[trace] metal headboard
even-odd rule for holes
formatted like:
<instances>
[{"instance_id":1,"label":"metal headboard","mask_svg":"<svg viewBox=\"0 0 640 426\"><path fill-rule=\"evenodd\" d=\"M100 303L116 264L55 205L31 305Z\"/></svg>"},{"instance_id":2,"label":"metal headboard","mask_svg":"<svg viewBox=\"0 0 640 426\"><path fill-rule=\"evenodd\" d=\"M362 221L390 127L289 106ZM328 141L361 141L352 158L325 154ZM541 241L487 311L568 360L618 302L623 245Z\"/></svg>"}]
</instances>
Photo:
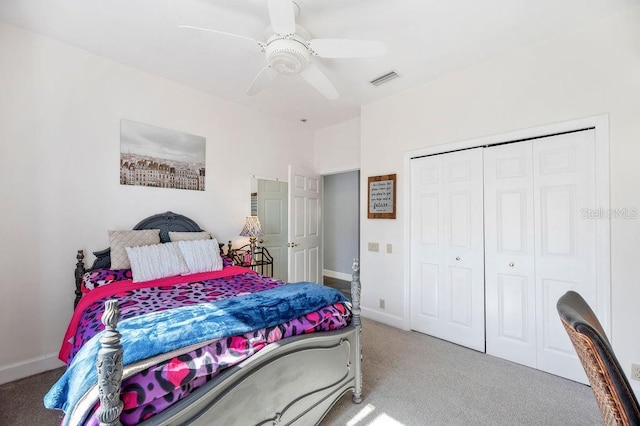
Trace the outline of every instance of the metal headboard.
<instances>
[{"instance_id":1,"label":"metal headboard","mask_svg":"<svg viewBox=\"0 0 640 426\"><path fill-rule=\"evenodd\" d=\"M168 232L198 232L202 231L198 224L188 217L169 211L154 215L141 220L132 230L156 229L160 229L160 239L162 243L169 242ZM108 268L110 265L110 248L99 251L93 252L96 257L91 269L102 268Z\"/></svg>"}]
</instances>

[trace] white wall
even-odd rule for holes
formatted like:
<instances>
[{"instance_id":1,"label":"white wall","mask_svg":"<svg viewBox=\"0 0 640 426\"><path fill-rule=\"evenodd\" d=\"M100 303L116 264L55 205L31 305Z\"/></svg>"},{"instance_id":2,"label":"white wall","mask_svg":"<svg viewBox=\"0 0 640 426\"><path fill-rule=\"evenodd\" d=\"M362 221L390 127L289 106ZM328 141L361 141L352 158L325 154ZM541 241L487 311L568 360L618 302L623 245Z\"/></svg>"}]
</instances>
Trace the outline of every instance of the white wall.
<instances>
[{"instance_id":1,"label":"white wall","mask_svg":"<svg viewBox=\"0 0 640 426\"><path fill-rule=\"evenodd\" d=\"M322 174L329 174L359 169L360 165L360 118L358 117L338 124L317 130L314 134L314 163L316 172Z\"/></svg>"},{"instance_id":2,"label":"white wall","mask_svg":"<svg viewBox=\"0 0 640 426\"><path fill-rule=\"evenodd\" d=\"M220 241L238 240L244 217L249 211L250 175L268 176L286 181L288 163L313 168L313 134L301 125L292 125L58 42L0 23L0 232L4 244L0 250L0 342L0 383L57 366L54 360L71 313L74 296L73 268L77 249L84 249L90 262L94 260L90 252L108 247L107 229L129 229L149 215L170 210L187 215L218 237ZM119 124L123 118L206 137L206 192L121 186L119 182Z\"/></svg>"},{"instance_id":3,"label":"white wall","mask_svg":"<svg viewBox=\"0 0 640 426\"><path fill-rule=\"evenodd\" d=\"M638 163L640 149L640 8L634 7L625 13L581 27L444 77L431 83L365 106L361 115L361 268L363 312L369 316L402 327L408 317L401 289L408 291L403 237L405 229L404 153L415 149L602 114L610 114L611 208L640 208L640 169ZM640 346L637 327L640 323L640 261L640 219L614 219L611 224L612 270L612 343L628 375L631 362L640 363ZM366 177L389 173L398 173L398 211L396 220L366 220ZM367 252L367 242L393 243L394 254ZM386 310L378 309L378 299L386 299ZM639 382L632 382L638 395Z\"/></svg>"}]
</instances>

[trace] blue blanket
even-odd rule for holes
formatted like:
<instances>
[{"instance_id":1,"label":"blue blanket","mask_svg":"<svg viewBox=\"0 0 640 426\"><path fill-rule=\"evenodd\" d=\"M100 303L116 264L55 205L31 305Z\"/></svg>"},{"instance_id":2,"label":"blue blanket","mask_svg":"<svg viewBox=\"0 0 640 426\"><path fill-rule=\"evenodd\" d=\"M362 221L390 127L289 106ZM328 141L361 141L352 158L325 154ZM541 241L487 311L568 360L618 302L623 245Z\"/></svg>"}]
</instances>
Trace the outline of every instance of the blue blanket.
<instances>
[{"instance_id":1,"label":"blue blanket","mask_svg":"<svg viewBox=\"0 0 640 426\"><path fill-rule=\"evenodd\" d=\"M142 315L124 320L118 324L118 330L122 335L121 342L124 348L123 361L126 365L183 347L213 339L243 334L251 331L273 326L289 321L332 304L348 300L336 290L313 283L295 283L215 302L189 306ZM45 396L44 401L46 408L70 410L90 388L97 383L96 361L101 332L86 343L77 354L64 374Z\"/></svg>"}]
</instances>

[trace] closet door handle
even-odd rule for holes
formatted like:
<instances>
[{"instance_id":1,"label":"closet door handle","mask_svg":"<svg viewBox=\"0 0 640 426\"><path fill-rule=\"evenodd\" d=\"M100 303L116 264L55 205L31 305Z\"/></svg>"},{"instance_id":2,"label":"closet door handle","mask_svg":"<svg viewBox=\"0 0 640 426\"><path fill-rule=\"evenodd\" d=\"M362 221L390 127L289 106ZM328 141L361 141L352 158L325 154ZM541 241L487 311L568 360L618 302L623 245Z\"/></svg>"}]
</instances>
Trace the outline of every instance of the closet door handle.
<instances>
[{"instance_id":1,"label":"closet door handle","mask_svg":"<svg viewBox=\"0 0 640 426\"><path fill-rule=\"evenodd\" d=\"M515 266L514 262L509 262L509 267L514 267Z\"/></svg>"},{"instance_id":2,"label":"closet door handle","mask_svg":"<svg viewBox=\"0 0 640 426\"><path fill-rule=\"evenodd\" d=\"M454 259L457 261L460 261L461 258L458 256Z\"/></svg>"}]
</instances>

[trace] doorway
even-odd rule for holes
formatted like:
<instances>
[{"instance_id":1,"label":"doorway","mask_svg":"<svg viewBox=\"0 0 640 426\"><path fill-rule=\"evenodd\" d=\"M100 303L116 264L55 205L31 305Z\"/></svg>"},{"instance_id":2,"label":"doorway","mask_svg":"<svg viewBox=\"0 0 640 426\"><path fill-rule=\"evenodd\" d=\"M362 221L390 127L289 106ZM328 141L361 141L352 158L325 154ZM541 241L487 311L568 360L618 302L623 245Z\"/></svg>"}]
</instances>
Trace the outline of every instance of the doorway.
<instances>
[{"instance_id":1,"label":"doorway","mask_svg":"<svg viewBox=\"0 0 640 426\"><path fill-rule=\"evenodd\" d=\"M352 277L352 263L354 258L359 258L360 219L360 170L323 175L323 281L325 285L333 287L344 292L350 293L350 284Z\"/></svg>"}]
</instances>

